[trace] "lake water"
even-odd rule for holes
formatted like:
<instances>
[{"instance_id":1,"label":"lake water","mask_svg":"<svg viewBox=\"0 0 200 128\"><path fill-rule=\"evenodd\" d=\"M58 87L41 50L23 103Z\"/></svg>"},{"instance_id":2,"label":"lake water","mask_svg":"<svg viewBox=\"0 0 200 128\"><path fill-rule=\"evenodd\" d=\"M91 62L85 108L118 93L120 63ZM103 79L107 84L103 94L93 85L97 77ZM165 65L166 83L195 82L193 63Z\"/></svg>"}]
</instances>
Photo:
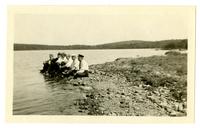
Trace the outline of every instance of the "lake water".
<instances>
[{"instance_id":1,"label":"lake water","mask_svg":"<svg viewBox=\"0 0 200 128\"><path fill-rule=\"evenodd\" d=\"M162 50L148 49L125 49L121 50L71 50L61 51L55 50L33 51L14 51L14 86L13 109L13 115L27 115L31 114L36 115L60 115L65 114L70 115L75 114L79 114L76 109L73 105L73 101L78 98L81 94L80 90L76 87L68 85L67 88L63 89L63 84L58 81L51 79L46 78L39 72L42 67L43 61L45 61L50 53L54 54L56 56L57 52L64 52L72 54L77 54L81 53L81 54L85 55L85 59L89 64L89 65L93 64L102 63L115 60L116 58L125 57L134 57L132 58L141 57L145 57L155 55L163 55L167 51Z\"/></svg>"}]
</instances>

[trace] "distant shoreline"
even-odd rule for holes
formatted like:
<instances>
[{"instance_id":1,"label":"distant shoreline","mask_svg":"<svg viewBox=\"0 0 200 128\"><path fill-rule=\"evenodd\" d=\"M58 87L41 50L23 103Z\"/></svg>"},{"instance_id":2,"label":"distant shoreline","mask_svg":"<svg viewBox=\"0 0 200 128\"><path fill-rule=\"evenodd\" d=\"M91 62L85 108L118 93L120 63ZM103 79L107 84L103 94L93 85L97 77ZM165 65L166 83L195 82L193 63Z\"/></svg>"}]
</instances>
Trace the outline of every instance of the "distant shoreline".
<instances>
[{"instance_id":1,"label":"distant shoreline","mask_svg":"<svg viewBox=\"0 0 200 128\"><path fill-rule=\"evenodd\" d=\"M32 49L28 50L13 50L16 51L51 51L52 50L53 51L58 50L56 51L70 50L87 50L85 51L90 50L103 50L101 51L106 50L127 50L140 49L149 49L162 50L167 50L169 49L165 49L151 48L131 48L133 49L128 48L124 49L126 48L122 49L51 49L37 50L30 50ZM187 50L186 48L185 50Z\"/></svg>"},{"instance_id":2,"label":"distant shoreline","mask_svg":"<svg viewBox=\"0 0 200 128\"><path fill-rule=\"evenodd\" d=\"M173 49L187 49L188 44L188 40L186 39L178 39L174 40L170 40L154 41L141 41L137 40L123 41L119 42L111 43L96 45L50 45L32 44L14 44L14 51L18 51L35 50L98 50L103 49L101 50L119 49L162 49L166 50Z\"/></svg>"}]
</instances>

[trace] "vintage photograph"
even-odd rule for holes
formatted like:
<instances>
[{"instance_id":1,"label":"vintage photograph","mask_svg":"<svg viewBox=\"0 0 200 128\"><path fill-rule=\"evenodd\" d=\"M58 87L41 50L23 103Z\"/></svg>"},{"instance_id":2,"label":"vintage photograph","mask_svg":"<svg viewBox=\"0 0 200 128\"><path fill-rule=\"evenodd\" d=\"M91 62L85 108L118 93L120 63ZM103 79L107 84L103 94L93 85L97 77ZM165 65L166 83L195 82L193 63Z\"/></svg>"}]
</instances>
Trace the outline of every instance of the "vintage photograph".
<instances>
[{"instance_id":1,"label":"vintage photograph","mask_svg":"<svg viewBox=\"0 0 200 128\"><path fill-rule=\"evenodd\" d=\"M12 24L11 27L13 31L10 32L13 38L11 43L13 54L13 58L12 115L59 115L90 116L120 116L143 117L188 117L188 110L188 100L194 95L189 93L188 89L193 89L194 85L188 81L189 69L193 72L193 68L188 68L188 62L191 58L187 55L193 50L190 56L194 51L194 42L193 37L195 33L191 27L194 22L194 7L168 6L145 6L141 7L137 6L75 6L53 7L49 8L41 6L37 8L32 7L31 11L16 11L9 20ZM189 61L194 64L194 60Z\"/></svg>"}]
</instances>

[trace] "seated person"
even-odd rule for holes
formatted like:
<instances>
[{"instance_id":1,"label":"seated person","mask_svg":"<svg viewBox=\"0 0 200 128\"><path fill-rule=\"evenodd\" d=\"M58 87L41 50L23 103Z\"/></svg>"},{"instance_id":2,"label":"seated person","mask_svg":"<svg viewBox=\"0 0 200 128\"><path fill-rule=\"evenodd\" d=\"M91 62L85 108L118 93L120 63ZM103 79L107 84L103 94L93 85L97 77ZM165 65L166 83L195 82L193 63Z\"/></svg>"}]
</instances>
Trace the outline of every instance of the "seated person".
<instances>
[{"instance_id":1,"label":"seated person","mask_svg":"<svg viewBox=\"0 0 200 128\"><path fill-rule=\"evenodd\" d=\"M78 71L79 69L79 62L76 56L77 55L72 55L72 63L70 67L71 67L71 70L75 70Z\"/></svg>"},{"instance_id":2,"label":"seated person","mask_svg":"<svg viewBox=\"0 0 200 128\"><path fill-rule=\"evenodd\" d=\"M71 58L72 58L72 62L69 68L69 70L64 71L63 74L68 77L70 76L74 76L74 75L79 69L79 62L76 58L76 55L72 55Z\"/></svg>"},{"instance_id":3,"label":"seated person","mask_svg":"<svg viewBox=\"0 0 200 128\"><path fill-rule=\"evenodd\" d=\"M68 56L64 53L62 53L60 58L58 62L60 64L60 68L62 68L65 64L66 66L66 64L68 61L69 60L65 57Z\"/></svg>"},{"instance_id":4,"label":"seated person","mask_svg":"<svg viewBox=\"0 0 200 128\"><path fill-rule=\"evenodd\" d=\"M89 75L88 69L89 71L88 63L84 60L84 56L80 54L78 55L79 65L79 70L76 72L74 77L75 79L79 77L88 77Z\"/></svg>"},{"instance_id":5,"label":"seated person","mask_svg":"<svg viewBox=\"0 0 200 128\"><path fill-rule=\"evenodd\" d=\"M69 70L70 70L70 67L72 63L73 62L70 54L68 54L68 56L67 54L65 58L66 58L66 62L65 59L63 65L62 63L61 66L62 71Z\"/></svg>"},{"instance_id":6,"label":"seated person","mask_svg":"<svg viewBox=\"0 0 200 128\"><path fill-rule=\"evenodd\" d=\"M53 59L54 59L53 54L49 54L49 60L45 61L43 64L43 69L39 72L43 73L46 73L48 71Z\"/></svg>"},{"instance_id":7,"label":"seated person","mask_svg":"<svg viewBox=\"0 0 200 128\"><path fill-rule=\"evenodd\" d=\"M67 60L66 67L70 68L70 66L71 66L73 61L70 54L69 53L66 57L68 61Z\"/></svg>"},{"instance_id":8,"label":"seated person","mask_svg":"<svg viewBox=\"0 0 200 128\"><path fill-rule=\"evenodd\" d=\"M61 57L61 53L58 53L56 58L54 58L51 62L51 64L48 70L48 73L54 75L58 73L60 69L60 67L58 66L60 66L58 62L59 58Z\"/></svg>"},{"instance_id":9,"label":"seated person","mask_svg":"<svg viewBox=\"0 0 200 128\"><path fill-rule=\"evenodd\" d=\"M66 53L62 53L63 62L66 64L68 62L67 55Z\"/></svg>"},{"instance_id":10,"label":"seated person","mask_svg":"<svg viewBox=\"0 0 200 128\"><path fill-rule=\"evenodd\" d=\"M56 62L60 65L61 65L61 64L64 60L64 58L62 54L63 53L58 53L57 59L58 58Z\"/></svg>"}]
</instances>

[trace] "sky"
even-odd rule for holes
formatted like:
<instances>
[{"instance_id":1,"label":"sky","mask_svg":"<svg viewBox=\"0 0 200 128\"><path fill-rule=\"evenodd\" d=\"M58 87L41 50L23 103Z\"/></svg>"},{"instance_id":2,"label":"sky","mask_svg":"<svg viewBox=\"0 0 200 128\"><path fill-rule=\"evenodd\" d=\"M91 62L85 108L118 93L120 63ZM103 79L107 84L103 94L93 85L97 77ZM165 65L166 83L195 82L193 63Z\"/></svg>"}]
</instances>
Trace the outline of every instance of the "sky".
<instances>
[{"instance_id":1,"label":"sky","mask_svg":"<svg viewBox=\"0 0 200 128\"><path fill-rule=\"evenodd\" d=\"M188 37L188 27L190 15L186 8L177 7L167 8L155 8L157 7L147 8L146 7L140 8L131 7L125 8L114 8L110 7L102 8L101 7L95 8L89 8L80 7L82 8L71 7L70 9L62 10L64 11L54 9L56 13L49 13L49 11L42 10L39 14L38 11L33 12L19 13L15 14L14 21L14 37L15 43L32 44L62 45L72 45L77 44L92 45L115 42L119 41L134 40L143 40L152 41L156 40L179 39L184 39Z\"/></svg>"}]
</instances>

